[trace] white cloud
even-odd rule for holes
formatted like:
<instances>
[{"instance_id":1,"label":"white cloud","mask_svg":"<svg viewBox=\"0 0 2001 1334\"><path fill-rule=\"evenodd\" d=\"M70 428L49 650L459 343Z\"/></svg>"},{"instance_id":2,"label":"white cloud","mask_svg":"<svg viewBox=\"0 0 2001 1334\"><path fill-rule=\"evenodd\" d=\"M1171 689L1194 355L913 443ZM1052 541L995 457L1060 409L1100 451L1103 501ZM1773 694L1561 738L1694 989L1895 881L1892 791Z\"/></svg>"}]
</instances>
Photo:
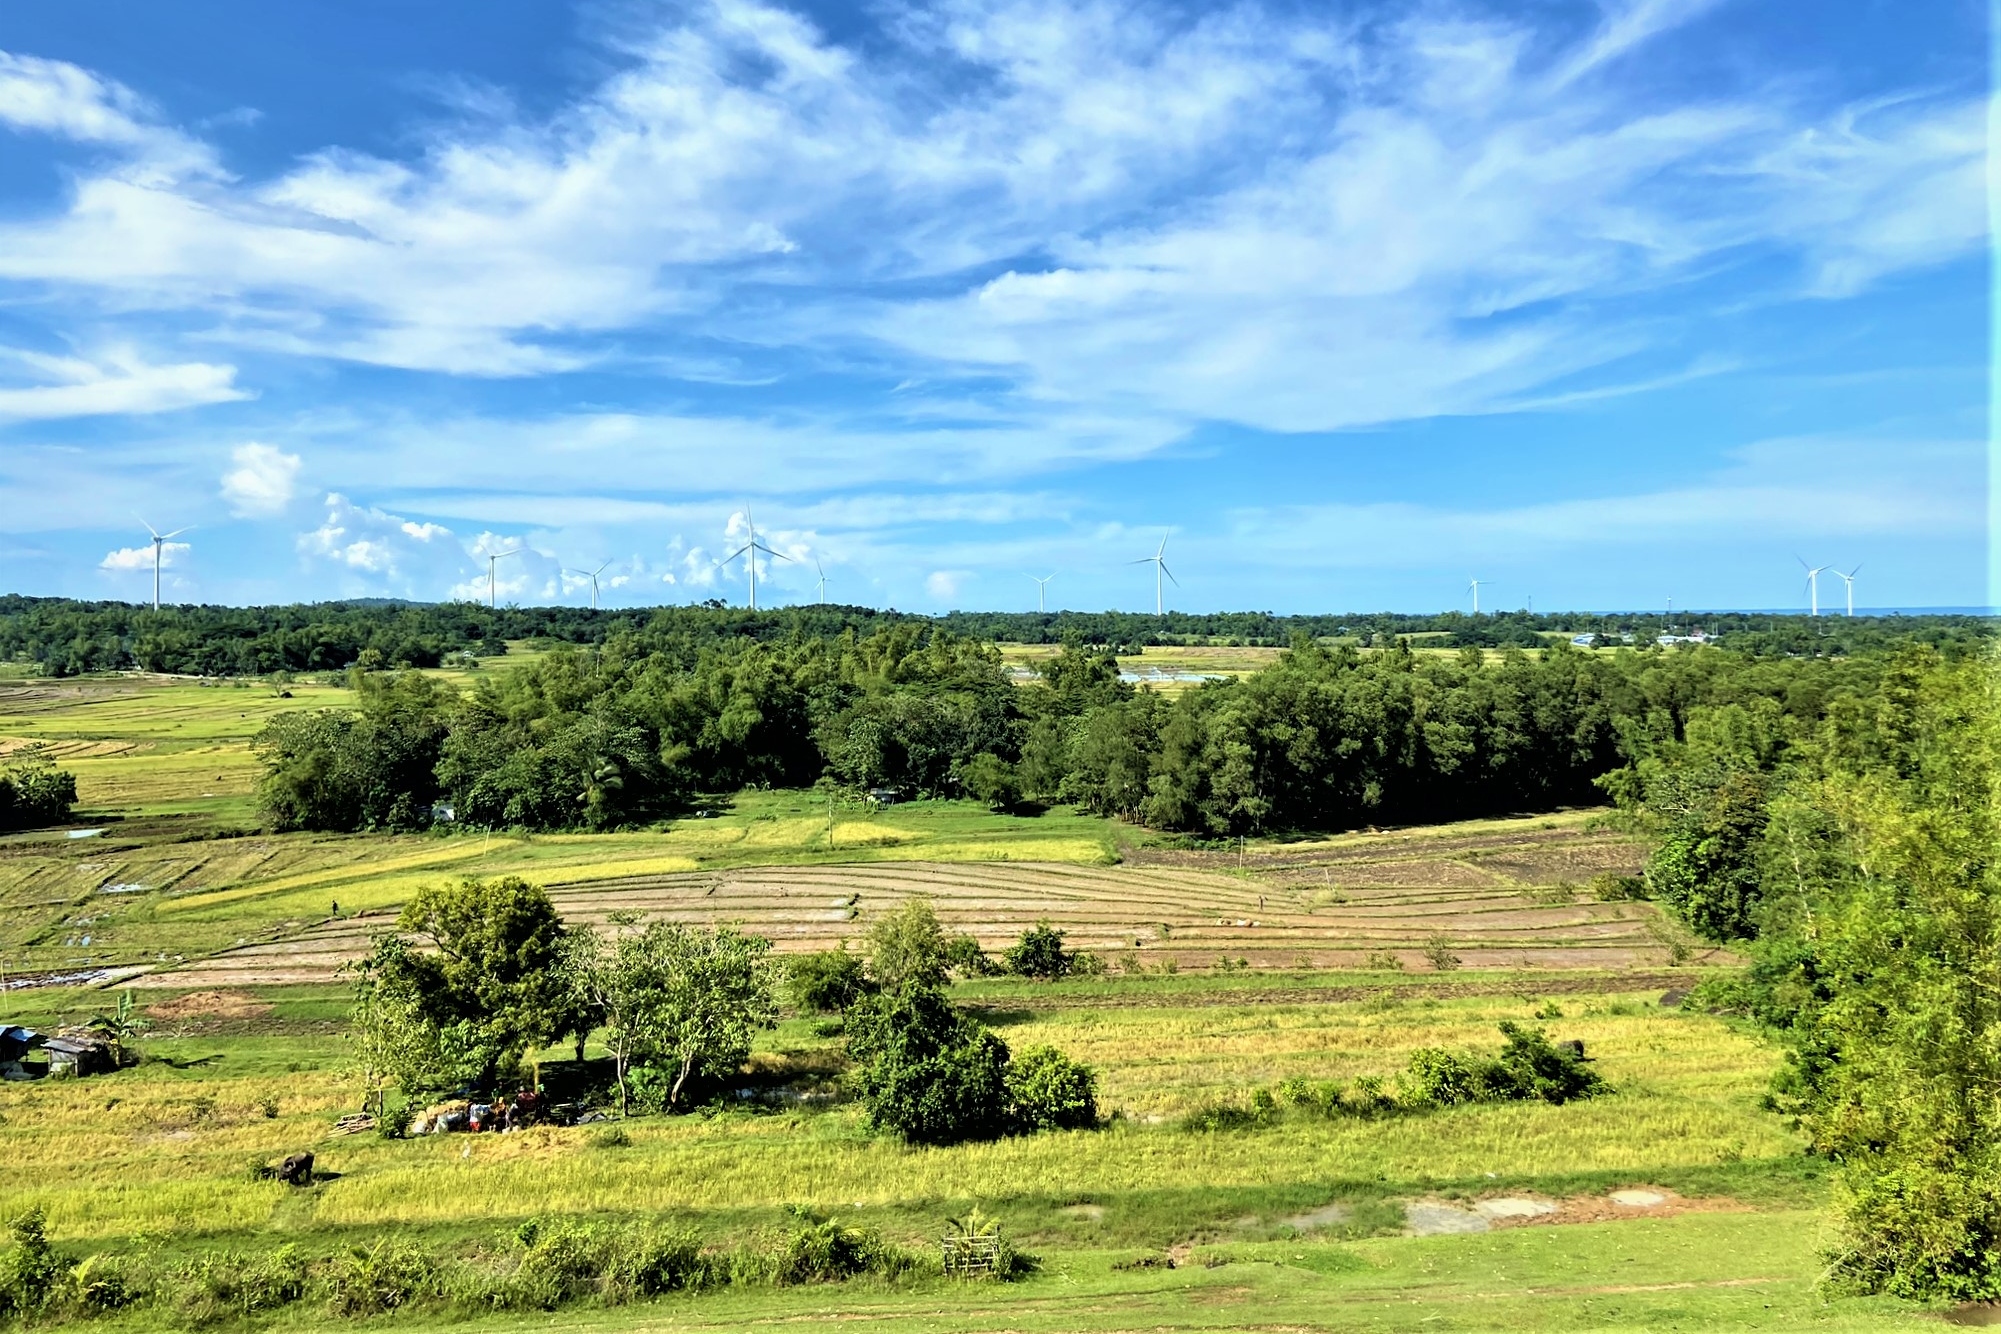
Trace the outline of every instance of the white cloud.
<instances>
[{"instance_id":1,"label":"white cloud","mask_svg":"<svg viewBox=\"0 0 2001 1334\"><path fill-rule=\"evenodd\" d=\"M0 51L0 124L17 131L47 134L81 143L112 147L128 154L131 160L121 168L129 178L156 186L179 177L213 174L214 162L212 152L198 141L160 123L149 105L131 90L70 63Z\"/></svg>"},{"instance_id":2,"label":"white cloud","mask_svg":"<svg viewBox=\"0 0 2001 1334\"><path fill-rule=\"evenodd\" d=\"M607 335L639 327L759 349L894 347L909 378L947 386L964 371L996 373L1011 391L935 390L949 411L984 410L1043 438L1042 454L1066 454L1066 427L1086 417L1239 421L1293 431L1483 408L1633 348L1642 337L1590 303L1676 282L1762 248L1800 257L1823 292L1851 291L1887 273L1975 252L1982 238L1967 204L1977 137L1968 102L1912 101L1893 112L1811 104L1792 92L1650 94L1618 76L1623 62L1708 8L1707 0L1627 0L1581 35L1431 8L1387 25L1240 5L1185 22L1095 0L964 0L901 12L876 41L838 44L797 15L750 0L713 0L623 43L624 68L546 120L476 115L397 162L333 146L264 181L195 180L186 166L84 172L63 211L0 226L0 277L210 318L216 336L263 348L467 374L538 375L619 354ZM129 93L77 67L40 61L17 78L18 121L130 148L136 162L186 162Z\"/></svg>"},{"instance_id":3,"label":"white cloud","mask_svg":"<svg viewBox=\"0 0 2001 1334\"><path fill-rule=\"evenodd\" d=\"M235 367L207 363L151 364L130 346L107 348L93 358L42 354L0 347L0 367L13 366L12 383L0 382L0 420L42 420L101 415L157 413L243 399L249 395L235 386Z\"/></svg>"},{"instance_id":4,"label":"white cloud","mask_svg":"<svg viewBox=\"0 0 2001 1334\"><path fill-rule=\"evenodd\" d=\"M957 597L963 584L972 572L961 570L936 570L927 575L924 587L928 596L940 603L949 602Z\"/></svg>"},{"instance_id":5,"label":"white cloud","mask_svg":"<svg viewBox=\"0 0 2001 1334\"><path fill-rule=\"evenodd\" d=\"M120 548L107 553L99 563L99 569L113 572L151 570L154 566L154 548L149 545L144 547ZM192 549L188 543L166 542L160 545L159 563L162 568L172 568L176 563L176 558Z\"/></svg>"},{"instance_id":6,"label":"white cloud","mask_svg":"<svg viewBox=\"0 0 2001 1334\"><path fill-rule=\"evenodd\" d=\"M465 577L474 563L451 530L438 524L414 521L374 508L360 506L337 492L325 497L327 516L322 526L299 536L296 547L308 563L322 563L347 576L351 586L368 591L391 591L415 597L439 597L450 584Z\"/></svg>"},{"instance_id":7,"label":"white cloud","mask_svg":"<svg viewBox=\"0 0 2001 1334\"><path fill-rule=\"evenodd\" d=\"M239 446L231 453L235 467L223 475L220 491L238 517L263 517L281 513L292 502L302 464L299 456L285 453L275 447L253 442Z\"/></svg>"}]
</instances>

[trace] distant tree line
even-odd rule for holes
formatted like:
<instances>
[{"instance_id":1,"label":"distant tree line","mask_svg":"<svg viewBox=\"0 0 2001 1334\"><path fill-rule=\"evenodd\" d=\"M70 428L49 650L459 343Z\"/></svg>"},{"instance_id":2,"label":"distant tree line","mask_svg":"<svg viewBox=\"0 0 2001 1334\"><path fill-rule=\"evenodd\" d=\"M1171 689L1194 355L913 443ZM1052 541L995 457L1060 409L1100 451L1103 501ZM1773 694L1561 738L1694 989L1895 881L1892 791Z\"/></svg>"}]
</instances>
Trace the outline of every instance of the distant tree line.
<instances>
[{"instance_id":1,"label":"distant tree line","mask_svg":"<svg viewBox=\"0 0 2001 1334\"><path fill-rule=\"evenodd\" d=\"M1916 647L1886 660L1868 688L1840 691L1818 709L1795 712L1773 697L1706 702L1691 708L1679 734L1652 737L1608 784L1654 839L1643 889L1696 932L1749 954L1750 968L1704 985L1696 1001L1755 1023L1784 1045L1788 1059L1774 1083L1772 1104L1796 1118L1813 1150L1839 1164L1841 1233L1829 1257L1832 1277L1857 1289L1927 1300L1992 1301L2001 1297L2001 928L2001 671L1993 657L1955 657Z\"/></svg>"},{"instance_id":2,"label":"distant tree line","mask_svg":"<svg viewBox=\"0 0 2001 1334\"><path fill-rule=\"evenodd\" d=\"M1398 643L1375 652L1299 639L1268 668L1240 680L1208 682L1171 697L1123 682L1113 654L1073 639L1024 685L989 645L910 621L826 638L662 642L634 632L589 649L566 649L460 689L415 672L354 672L357 706L278 715L254 741L267 769L260 800L275 829L422 829L447 808L459 826L592 829L645 825L708 795L756 786L894 790L905 796L966 796L1015 810L1055 802L1202 838L1431 820L1603 800L1599 781L1679 741L1696 713L1730 706L1799 730L1816 726L1835 701L1871 690L1885 658L1751 658L1711 649L1640 650L1598 655L1568 648L1420 655Z\"/></svg>"},{"instance_id":3,"label":"distant tree line","mask_svg":"<svg viewBox=\"0 0 2001 1334\"><path fill-rule=\"evenodd\" d=\"M0 595L0 657L58 677L124 669L221 677L438 665L453 655L496 655L512 640L596 646L627 638L666 652L743 641L779 644L908 625L982 641L1057 644L1073 640L1130 653L1155 645L1212 644L1283 647L1299 635L1379 647L1405 635L1442 647L1539 647L1549 636L1594 633L1649 642L1665 632L1685 634L1694 626L1727 638L1735 651L1756 655L1837 656L1875 650L1896 642L1975 643L1990 634L1989 622L1975 617L1819 617L1730 613L1600 615L1573 613L1275 615L1261 612L1139 614L1123 612L955 613L932 617L860 607L817 604L754 612L721 604L595 611L572 606L488 607L468 601L425 604L372 600L243 608L187 605L165 607Z\"/></svg>"}]
</instances>

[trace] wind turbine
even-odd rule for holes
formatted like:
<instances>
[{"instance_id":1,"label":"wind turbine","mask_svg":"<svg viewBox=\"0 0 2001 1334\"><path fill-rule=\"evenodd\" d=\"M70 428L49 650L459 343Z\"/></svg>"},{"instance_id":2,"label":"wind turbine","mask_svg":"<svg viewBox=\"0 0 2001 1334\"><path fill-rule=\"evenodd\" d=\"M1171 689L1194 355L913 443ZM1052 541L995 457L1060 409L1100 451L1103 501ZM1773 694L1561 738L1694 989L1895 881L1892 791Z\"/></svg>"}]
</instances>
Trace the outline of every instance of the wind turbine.
<instances>
[{"instance_id":1,"label":"wind turbine","mask_svg":"<svg viewBox=\"0 0 2001 1334\"><path fill-rule=\"evenodd\" d=\"M1164 534L1157 552L1154 556L1128 562L1136 564L1153 564L1156 570L1156 616L1164 615L1164 599L1162 576L1178 585L1178 581L1164 564L1164 549L1168 537Z\"/></svg>"},{"instance_id":2,"label":"wind turbine","mask_svg":"<svg viewBox=\"0 0 2001 1334\"><path fill-rule=\"evenodd\" d=\"M565 572L572 573L588 578L591 584L591 610L598 610L599 600L599 588L598 577L613 561L606 561L593 571L585 571L578 569L566 568Z\"/></svg>"},{"instance_id":3,"label":"wind turbine","mask_svg":"<svg viewBox=\"0 0 2001 1334\"><path fill-rule=\"evenodd\" d=\"M817 586L816 597L818 602L822 604L826 601L825 594L828 581L822 564L819 558L815 556L815 562L817 578Z\"/></svg>"},{"instance_id":4,"label":"wind turbine","mask_svg":"<svg viewBox=\"0 0 2001 1334\"><path fill-rule=\"evenodd\" d=\"M1835 574L1844 581L1846 597L1846 615L1851 618L1854 613L1853 608L1854 604L1853 591L1854 580L1861 567L1859 563L1853 570L1845 574L1829 566L1831 572Z\"/></svg>"},{"instance_id":5,"label":"wind turbine","mask_svg":"<svg viewBox=\"0 0 2001 1334\"><path fill-rule=\"evenodd\" d=\"M1804 560L1796 555L1796 559L1807 572L1805 581L1810 594L1810 616L1818 616L1818 599L1817 578L1819 574L1832 568L1827 566L1809 567Z\"/></svg>"},{"instance_id":6,"label":"wind turbine","mask_svg":"<svg viewBox=\"0 0 2001 1334\"><path fill-rule=\"evenodd\" d=\"M1046 586L1055 576L1055 571L1049 576L1039 578L1027 576L1038 585L1038 613L1046 612L1045 600Z\"/></svg>"},{"instance_id":7,"label":"wind turbine","mask_svg":"<svg viewBox=\"0 0 2001 1334\"><path fill-rule=\"evenodd\" d=\"M142 525L148 528L154 553L154 589L153 608L157 613L160 609L162 554L163 545L170 539L193 529L191 525L162 535L142 518Z\"/></svg>"},{"instance_id":8,"label":"wind turbine","mask_svg":"<svg viewBox=\"0 0 2001 1334\"><path fill-rule=\"evenodd\" d=\"M516 548L496 553L490 553L487 557L489 561L489 601L490 611L497 606L496 591L497 587L495 570L498 559L517 554L523 549Z\"/></svg>"},{"instance_id":9,"label":"wind turbine","mask_svg":"<svg viewBox=\"0 0 2001 1334\"><path fill-rule=\"evenodd\" d=\"M1483 581L1473 577L1468 583L1472 594L1472 611L1474 615L1479 615L1479 591L1483 584L1490 584L1494 581Z\"/></svg>"},{"instance_id":10,"label":"wind turbine","mask_svg":"<svg viewBox=\"0 0 2001 1334\"><path fill-rule=\"evenodd\" d=\"M776 559L789 561L790 558L763 545L758 539L749 508L746 505L745 516L748 539L744 545L717 564L726 565L739 556L748 555L749 581L749 609L754 611L756 607L756 555L761 552Z\"/></svg>"}]
</instances>

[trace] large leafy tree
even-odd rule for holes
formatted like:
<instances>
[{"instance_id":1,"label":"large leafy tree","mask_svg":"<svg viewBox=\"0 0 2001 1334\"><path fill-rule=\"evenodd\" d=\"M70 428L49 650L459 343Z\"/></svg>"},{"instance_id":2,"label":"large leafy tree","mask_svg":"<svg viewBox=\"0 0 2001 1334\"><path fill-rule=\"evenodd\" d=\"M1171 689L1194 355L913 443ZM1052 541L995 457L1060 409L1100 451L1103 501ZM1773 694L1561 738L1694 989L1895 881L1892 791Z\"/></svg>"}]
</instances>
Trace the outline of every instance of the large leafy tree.
<instances>
[{"instance_id":1,"label":"large leafy tree","mask_svg":"<svg viewBox=\"0 0 2001 1334\"><path fill-rule=\"evenodd\" d=\"M560 970L564 930L547 892L514 876L488 881L468 878L455 884L421 888L399 915L396 931L381 938L359 968L357 1020L368 1029L365 1044L407 1087L424 1089L465 1085L490 1089L506 1065L571 1028L573 999Z\"/></svg>"}]
</instances>

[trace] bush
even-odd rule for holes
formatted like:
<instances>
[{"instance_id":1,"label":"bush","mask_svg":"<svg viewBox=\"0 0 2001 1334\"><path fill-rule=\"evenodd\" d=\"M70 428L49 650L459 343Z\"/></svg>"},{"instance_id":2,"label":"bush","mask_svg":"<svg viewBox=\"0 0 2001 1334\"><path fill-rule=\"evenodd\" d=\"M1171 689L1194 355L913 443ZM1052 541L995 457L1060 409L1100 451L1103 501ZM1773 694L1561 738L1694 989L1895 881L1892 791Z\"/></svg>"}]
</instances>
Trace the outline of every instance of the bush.
<instances>
[{"instance_id":1,"label":"bush","mask_svg":"<svg viewBox=\"0 0 2001 1334\"><path fill-rule=\"evenodd\" d=\"M799 1009L828 1014L842 1013L870 990L871 986L864 974L862 958L843 949L816 952L794 959L788 967L788 985L794 1003Z\"/></svg>"},{"instance_id":2,"label":"bush","mask_svg":"<svg viewBox=\"0 0 2001 1334\"><path fill-rule=\"evenodd\" d=\"M1200 1133L1232 1132L1262 1128L1271 1124L1276 1118L1276 1101L1271 1100L1268 1106L1255 1103L1249 1107L1228 1101L1220 1101L1199 1106L1184 1116L1180 1124L1183 1130ZM1266 1090L1257 1090L1270 1100L1271 1096Z\"/></svg>"},{"instance_id":3,"label":"bush","mask_svg":"<svg viewBox=\"0 0 2001 1334\"><path fill-rule=\"evenodd\" d=\"M1400 1083L1401 1100L1410 1106L1453 1106L1467 1103L1520 1100L1560 1104L1601 1094L1606 1086L1581 1053L1553 1046L1542 1029L1525 1029L1508 1021L1498 1025L1507 1042L1499 1055L1490 1060L1457 1056L1434 1048L1414 1052Z\"/></svg>"},{"instance_id":4,"label":"bush","mask_svg":"<svg viewBox=\"0 0 2001 1334\"><path fill-rule=\"evenodd\" d=\"M531 1220L519 1233L525 1248L516 1267L486 1295L486 1303L500 1308L549 1310L583 1301L612 1306L667 1292L704 1286L710 1267L695 1233L672 1229L632 1228L593 1222L563 1222L547 1225Z\"/></svg>"},{"instance_id":5,"label":"bush","mask_svg":"<svg viewBox=\"0 0 2001 1334\"><path fill-rule=\"evenodd\" d=\"M785 1242L773 1265L771 1280L783 1286L836 1281L865 1274L893 1276L915 1267L915 1258L887 1244L875 1229L850 1228L828 1220L796 1230Z\"/></svg>"},{"instance_id":6,"label":"bush","mask_svg":"<svg viewBox=\"0 0 2001 1334\"><path fill-rule=\"evenodd\" d=\"M1038 1048L1012 1062L1005 1042L959 1011L935 988L909 987L868 998L849 1013L849 1055L858 1068L855 1080L875 1128L892 1130L914 1143L949 1144L1047 1128L1078 1128L1096 1124L1095 1074L1051 1048Z\"/></svg>"},{"instance_id":7,"label":"bush","mask_svg":"<svg viewBox=\"0 0 2001 1334\"><path fill-rule=\"evenodd\" d=\"M1452 1106L1487 1100L1487 1087L1482 1066L1439 1049L1426 1048L1413 1052L1405 1072L1401 1091L1406 1101L1414 1105Z\"/></svg>"},{"instance_id":8,"label":"bush","mask_svg":"<svg viewBox=\"0 0 2001 1334\"><path fill-rule=\"evenodd\" d=\"M62 1284L68 1273L68 1265L47 1239L45 1210L38 1206L13 1220L11 1227L13 1245L0 1255L0 1315L29 1316L41 1312L60 1299Z\"/></svg>"},{"instance_id":9,"label":"bush","mask_svg":"<svg viewBox=\"0 0 2001 1334\"><path fill-rule=\"evenodd\" d=\"M946 957L949 967L962 977L980 977L991 976L1002 971L984 952L975 938L969 935L962 934L949 939L946 946Z\"/></svg>"},{"instance_id":10,"label":"bush","mask_svg":"<svg viewBox=\"0 0 2001 1334\"><path fill-rule=\"evenodd\" d=\"M323 1275L331 1311L345 1318L386 1314L424 1298L442 1296L442 1265L436 1257L409 1244L386 1239L368 1247L357 1246L330 1262Z\"/></svg>"},{"instance_id":11,"label":"bush","mask_svg":"<svg viewBox=\"0 0 2001 1334\"><path fill-rule=\"evenodd\" d=\"M271 1311L301 1300L307 1295L311 1276L308 1261L296 1245L286 1245L266 1254L244 1256L229 1252L211 1253L189 1263L180 1273L180 1314L192 1324L205 1324Z\"/></svg>"},{"instance_id":12,"label":"bush","mask_svg":"<svg viewBox=\"0 0 2001 1334\"><path fill-rule=\"evenodd\" d=\"M1575 1052L1553 1046L1542 1029L1526 1029L1505 1021L1498 1026L1508 1042L1488 1073L1489 1084L1498 1099L1536 1100L1556 1104L1588 1098L1607 1090L1603 1079L1588 1066L1580 1048Z\"/></svg>"},{"instance_id":13,"label":"bush","mask_svg":"<svg viewBox=\"0 0 2001 1334\"><path fill-rule=\"evenodd\" d=\"M1024 932L1015 945L1009 948L1004 957L1007 971L1017 975L1045 980L1051 980L1065 975L1070 970L1070 957L1063 949L1064 933L1054 928L1046 919Z\"/></svg>"},{"instance_id":14,"label":"bush","mask_svg":"<svg viewBox=\"0 0 2001 1334\"><path fill-rule=\"evenodd\" d=\"M1006 1083L1010 1120L1016 1129L1028 1133L1048 1129L1089 1129L1097 1125L1096 1085L1095 1074L1089 1067L1072 1060L1051 1046L1031 1048L1013 1057L1006 1070Z\"/></svg>"},{"instance_id":15,"label":"bush","mask_svg":"<svg viewBox=\"0 0 2001 1334\"><path fill-rule=\"evenodd\" d=\"M62 823L68 820L77 799L76 781L72 774L57 767L33 749L18 755L6 769L0 771L0 829L25 828Z\"/></svg>"}]
</instances>

